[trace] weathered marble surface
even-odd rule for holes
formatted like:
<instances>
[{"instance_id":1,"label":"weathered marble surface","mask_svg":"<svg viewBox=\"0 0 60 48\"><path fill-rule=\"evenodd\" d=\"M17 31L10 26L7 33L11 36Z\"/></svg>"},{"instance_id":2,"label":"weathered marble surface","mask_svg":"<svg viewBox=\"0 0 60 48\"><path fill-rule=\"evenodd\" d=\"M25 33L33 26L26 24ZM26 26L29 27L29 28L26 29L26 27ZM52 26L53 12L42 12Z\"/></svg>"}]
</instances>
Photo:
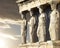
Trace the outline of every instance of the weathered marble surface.
<instances>
[{"instance_id":1,"label":"weathered marble surface","mask_svg":"<svg viewBox=\"0 0 60 48\"><path fill-rule=\"evenodd\" d=\"M19 7L19 13L22 14L20 13L24 12L24 14L27 9L30 13L30 10L35 8L36 7L37 7L39 11L41 10L39 10L40 6L43 10L43 12L42 13L40 12L39 13L40 16L41 14L40 18L42 15L42 20L41 18L38 20L36 21L40 23L38 23L39 25L38 26L39 28L40 30L38 34L37 33L38 39L40 36L40 40L42 40L40 43L38 40L38 43L29 43L31 44L28 43L19 45L19 47L17 48L60 48L59 43L60 45L60 41L56 41L54 40L59 40L59 33L60 29L59 31L60 27L59 29L60 24L59 26L60 16L59 18L60 13L56 11L53 10L59 7L58 6L57 4L60 2L60 0L34 0L32 1L28 0L30 1L27 0L23 2L17 2ZM46 12L45 12L48 8L49 6L51 10L52 11L48 14L50 15L49 20L50 20L49 24L50 26L48 28L50 33L51 41L45 41L47 42L44 41L46 29L45 22L47 20L43 19L45 18L45 14L41 15L43 13L46 13L47 17L48 16ZM30 31L31 32L32 32L32 33L29 34L32 34L34 32L31 31L32 30L34 29L32 28L31 27L34 25L31 26L32 22L30 25ZM36 11L33 10L34 15ZM39 18L38 16L37 20ZM32 35L31 38L33 37ZM41 30L41 34L40 32ZM48 6L48 7L47 8L47 6ZM37 9L35 9L35 10L36 10ZM38 11L37 10L37 12L38 12ZM26 16L26 15L25 14L25 16ZM30 14L30 16L31 16L31 15ZM37 16L37 15L36 14L36 16ZM29 17L29 16L28 15L28 17ZM43 16L44 16L44 17L43 18ZM56 16L57 16L57 17L56 18ZM27 20L27 19L26 18L26 20ZM34 23L33 22L33 24L34 24ZM56 24L57 24L57 25L56 26ZM40 26L41 27L39 27L39 26ZM39 33L40 33L40 34L39 35ZM46 35L47 35L47 34L46 33ZM35 38L34 37L34 39L35 39ZM31 39L30 38L30 40L31 40ZM52 40L53 40L53 41L52 42Z\"/></svg>"}]
</instances>

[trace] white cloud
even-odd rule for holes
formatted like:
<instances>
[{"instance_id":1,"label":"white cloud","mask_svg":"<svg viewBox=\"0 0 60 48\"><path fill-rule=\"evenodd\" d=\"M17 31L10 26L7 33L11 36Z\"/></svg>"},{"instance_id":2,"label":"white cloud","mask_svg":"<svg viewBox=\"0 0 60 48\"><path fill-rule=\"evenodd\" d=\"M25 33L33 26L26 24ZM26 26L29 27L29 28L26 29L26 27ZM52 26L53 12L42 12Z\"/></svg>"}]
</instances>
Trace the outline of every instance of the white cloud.
<instances>
[{"instance_id":1,"label":"white cloud","mask_svg":"<svg viewBox=\"0 0 60 48\"><path fill-rule=\"evenodd\" d=\"M0 26L1 30L3 28L11 28L10 25L9 25L5 23L0 22Z\"/></svg>"},{"instance_id":2,"label":"white cloud","mask_svg":"<svg viewBox=\"0 0 60 48\"><path fill-rule=\"evenodd\" d=\"M0 31L0 37L8 38L14 40L18 40L18 38L16 38L13 36L8 34L2 33Z\"/></svg>"},{"instance_id":3,"label":"white cloud","mask_svg":"<svg viewBox=\"0 0 60 48\"><path fill-rule=\"evenodd\" d=\"M22 21L20 20L17 21L8 19L1 19L0 17L0 28L11 28L9 24L11 24L20 25Z\"/></svg>"},{"instance_id":4,"label":"white cloud","mask_svg":"<svg viewBox=\"0 0 60 48\"><path fill-rule=\"evenodd\" d=\"M20 25L20 23L23 21L19 20L15 21L16 20L6 19L1 19L0 17L0 22L7 24L5 23L9 24L7 23L11 24L15 24Z\"/></svg>"}]
</instances>

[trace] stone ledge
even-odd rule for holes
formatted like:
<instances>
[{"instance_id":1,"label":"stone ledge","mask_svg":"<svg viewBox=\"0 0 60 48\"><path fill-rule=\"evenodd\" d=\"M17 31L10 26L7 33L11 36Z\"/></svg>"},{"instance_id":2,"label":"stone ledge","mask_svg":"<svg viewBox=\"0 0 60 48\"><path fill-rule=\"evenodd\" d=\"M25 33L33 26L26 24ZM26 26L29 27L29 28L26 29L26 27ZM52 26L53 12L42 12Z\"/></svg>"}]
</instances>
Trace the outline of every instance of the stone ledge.
<instances>
[{"instance_id":1,"label":"stone ledge","mask_svg":"<svg viewBox=\"0 0 60 48\"><path fill-rule=\"evenodd\" d=\"M39 43L30 43L24 44L20 44L18 48L42 48L46 47L46 42L40 42L42 43L37 42Z\"/></svg>"},{"instance_id":2,"label":"stone ledge","mask_svg":"<svg viewBox=\"0 0 60 48\"><path fill-rule=\"evenodd\" d=\"M58 2L59 4L60 0L36 0L29 3L25 4L20 5L22 4L18 4L20 11L19 12L25 11L26 10L30 10L32 8L37 7L41 5L43 5L47 3L51 3L52 1L57 2Z\"/></svg>"},{"instance_id":3,"label":"stone ledge","mask_svg":"<svg viewBox=\"0 0 60 48\"><path fill-rule=\"evenodd\" d=\"M17 47L20 48L60 48L60 41L46 41L48 42L44 42L38 43L40 42L36 43L33 43L21 44Z\"/></svg>"}]
</instances>

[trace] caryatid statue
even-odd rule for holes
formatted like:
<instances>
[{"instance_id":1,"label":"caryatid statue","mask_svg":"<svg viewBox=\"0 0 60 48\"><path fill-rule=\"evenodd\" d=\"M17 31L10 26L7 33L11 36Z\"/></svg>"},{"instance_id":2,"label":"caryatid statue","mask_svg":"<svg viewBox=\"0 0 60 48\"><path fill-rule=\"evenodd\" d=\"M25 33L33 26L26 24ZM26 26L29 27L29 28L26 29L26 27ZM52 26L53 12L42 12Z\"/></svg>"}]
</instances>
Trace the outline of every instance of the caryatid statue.
<instances>
[{"instance_id":1,"label":"caryatid statue","mask_svg":"<svg viewBox=\"0 0 60 48\"><path fill-rule=\"evenodd\" d=\"M50 24L49 28L51 40L59 40L60 38L59 34L60 36L60 17L58 9L56 9L57 3L56 2L52 4L51 3L51 7L52 11L50 15Z\"/></svg>"},{"instance_id":2,"label":"caryatid statue","mask_svg":"<svg viewBox=\"0 0 60 48\"><path fill-rule=\"evenodd\" d=\"M43 10L43 9L39 7L40 14L39 19L38 25L37 34L39 41L40 42L44 42L46 39L46 15Z\"/></svg>"},{"instance_id":3,"label":"caryatid statue","mask_svg":"<svg viewBox=\"0 0 60 48\"><path fill-rule=\"evenodd\" d=\"M36 24L35 18L36 17L32 16L32 12L30 10L30 15L31 17L29 21L28 20L29 29L30 39L30 43L33 43L34 41L34 28L35 22Z\"/></svg>"},{"instance_id":4,"label":"caryatid statue","mask_svg":"<svg viewBox=\"0 0 60 48\"><path fill-rule=\"evenodd\" d=\"M26 28L26 21L22 16L21 27L21 40L22 44L25 44L26 42L26 33L27 35ZM20 15L23 16L23 14Z\"/></svg>"}]
</instances>

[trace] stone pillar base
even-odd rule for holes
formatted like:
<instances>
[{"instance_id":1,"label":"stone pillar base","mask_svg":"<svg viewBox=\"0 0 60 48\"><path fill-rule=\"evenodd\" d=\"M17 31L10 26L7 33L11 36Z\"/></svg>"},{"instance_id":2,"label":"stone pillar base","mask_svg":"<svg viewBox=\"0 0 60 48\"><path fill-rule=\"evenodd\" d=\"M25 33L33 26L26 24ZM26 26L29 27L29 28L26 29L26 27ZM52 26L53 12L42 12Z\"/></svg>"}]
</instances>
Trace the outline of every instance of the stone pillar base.
<instances>
[{"instance_id":1,"label":"stone pillar base","mask_svg":"<svg viewBox=\"0 0 60 48\"><path fill-rule=\"evenodd\" d=\"M33 43L21 44L17 47L20 48L60 48L60 41L46 41L48 42L44 42L38 43L40 42L36 43Z\"/></svg>"}]
</instances>

